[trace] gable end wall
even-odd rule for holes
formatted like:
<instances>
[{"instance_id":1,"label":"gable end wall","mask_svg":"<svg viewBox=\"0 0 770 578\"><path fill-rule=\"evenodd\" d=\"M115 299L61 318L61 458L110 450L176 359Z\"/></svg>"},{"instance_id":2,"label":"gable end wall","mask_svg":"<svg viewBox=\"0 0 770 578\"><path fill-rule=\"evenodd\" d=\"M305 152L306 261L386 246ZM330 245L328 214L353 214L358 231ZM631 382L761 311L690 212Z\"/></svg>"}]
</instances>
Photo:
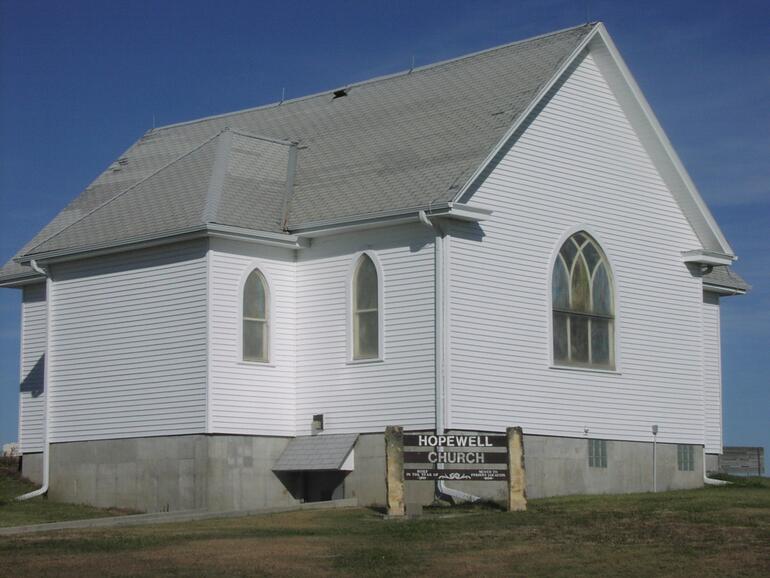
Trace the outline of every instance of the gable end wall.
<instances>
[{"instance_id":1,"label":"gable end wall","mask_svg":"<svg viewBox=\"0 0 770 578\"><path fill-rule=\"evenodd\" d=\"M500 430L517 424L530 434L582 437L587 427L590 437L651 442L651 425L660 425L659 442L704 443L701 284L683 265L680 252L700 243L646 152L592 56L588 54L574 65L563 82L557 84L513 146L501 151L492 170L468 202L494 211L492 218L480 225L453 225L450 264L450 325L451 371L449 424L456 429ZM617 294L618 371L607 373L551 369L549 280L552 258L565 234L580 228L586 228L603 246L613 270Z\"/></svg>"}]
</instances>

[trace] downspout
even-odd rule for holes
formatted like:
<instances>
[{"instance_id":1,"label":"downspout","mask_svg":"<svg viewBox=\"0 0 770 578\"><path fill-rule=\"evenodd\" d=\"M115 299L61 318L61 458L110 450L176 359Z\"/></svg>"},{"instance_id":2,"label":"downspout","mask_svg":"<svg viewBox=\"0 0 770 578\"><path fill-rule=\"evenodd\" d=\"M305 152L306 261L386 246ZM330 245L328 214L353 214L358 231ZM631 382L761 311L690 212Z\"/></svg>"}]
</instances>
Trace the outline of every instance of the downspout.
<instances>
[{"instance_id":1,"label":"downspout","mask_svg":"<svg viewBox=\"0 0 770 578\"><path fill-rule=\"evenodd\" d=\"M435 352L436 357L435 386L435 423L437 436L445 433L446 398L446 370L447 362L445 353L446 309L447 304L446 291L446 234L439 224L429 220L425 211L421 210L418 215L420 221L435 233L435 259L434 276L436 318L434 323L435 329ZM438 480L436 486L436 494L438 498L456 501L476 502L481 500L480 497L447 487L445 480Z\"/></svg>"},{"instance_id":2,"label":"downspout","mask_svg":"<svg viewBox=\"0 0 770 578\"><path fill-rule=\"evenodd\" d=\"M16 497L15 500L19 501L23 501L46 494L49 488L49 463L50 459L49 446L49 402L51 394L49 376L51 319L51 296L52 282L49 273L37 264L34 259L29 263L32 269L46 278L46 346L44 356L44 412L43 417L44 421L43 434L43 480L42 485L39 489Z\"/></svg>"}]
</instances>

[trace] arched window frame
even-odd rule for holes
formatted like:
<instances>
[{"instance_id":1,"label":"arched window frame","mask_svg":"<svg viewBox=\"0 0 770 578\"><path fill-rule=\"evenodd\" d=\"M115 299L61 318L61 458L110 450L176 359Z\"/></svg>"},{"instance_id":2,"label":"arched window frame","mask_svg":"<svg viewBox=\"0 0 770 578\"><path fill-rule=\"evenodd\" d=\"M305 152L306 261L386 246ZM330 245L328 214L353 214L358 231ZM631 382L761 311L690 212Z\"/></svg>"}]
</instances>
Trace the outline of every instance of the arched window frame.
<instances>
[{"instance_id":1,"label":"arched window frame","mask_svg":"<svg viewBox=\"0 0 770 578\"><path fill-rule=\"evenodd\" d=\"M548 333L548 346L550 365L551 369L565 369L569 370L620 373L621 351L619 337L621 330L621 315L616 282L612 265L613 259L610 251L606 249L607 245L602 240L601 235L596 233L594 229L588 225L583 224L565 231L553 248L547 272L547 290L546 299L548 315L547 319ZM610 365L595 365L588 363L567 363L557 360L555 355L554 336L555 329L554 324L553 290L552 281L554 268L557 263L560 251L565 242L578 233L583 233L592 239L598 248L604 259L606 266L612 298L613 313L612 318L612 329L609 340L610 352Z\"/></svg>"},{"instance_id":2,"label":"arched window frame","mask_svg":"<svg viewBox=\"0 0 770 578\"><path fill-rule=\"evenodd\" d=\"M355 254L348 269L346 282L347 292L347 363L352 364L378 363L384 361L384 312L385 308L384 293L384 277L381 265L375 253L366 249ZM355 320L355 286L359 264L364 256L368 257L374 265L377 275L378 309L378 349L377 356L369 358L355 358L355 330L354 326Z\"/></svg>"},{"instance_id":3,"label":"arched window frame","mask_svg":"<svg viewBox=\"0 0 770 578\"><path fill-rule=\"evenodd\" d=\"M256 262L252 262L246 269L241 277L238 298L239 307L238 308L239 314L237 322L238 326L239 344L238 361L243 364L266 365L271 365L272 360L273 329L275 316L274 313L274 301L272 291L272 285L269 274L265 270L263 264ZM266 304L266 337L267 341L266 346L266 358L263 360L255 360L245 359L244 342L244 327L245 315L244 306L246 285L250 276L253 272L257 272L261 278L265 288Z\"/></svg>"}]
</instances>

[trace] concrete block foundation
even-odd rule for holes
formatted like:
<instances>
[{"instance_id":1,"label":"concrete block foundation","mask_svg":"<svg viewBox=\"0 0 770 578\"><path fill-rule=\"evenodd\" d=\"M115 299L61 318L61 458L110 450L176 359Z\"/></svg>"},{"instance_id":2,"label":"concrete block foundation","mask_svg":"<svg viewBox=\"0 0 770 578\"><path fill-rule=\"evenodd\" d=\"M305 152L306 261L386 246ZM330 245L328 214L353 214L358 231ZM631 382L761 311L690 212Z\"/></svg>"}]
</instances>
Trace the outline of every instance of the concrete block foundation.
<instances>
[{"instance_id":1,"label":"concrete block foundation","mask_svg":"<svg viewBox=\"0 0 770 578\"><path fill-rule=\"evenodd\" d=\"M50 498L59 501L90 504L101 507L122 507L147 512L205 509L214 511L255 509L296 505L303 494L297 491L298 475L278 476L271 469L291 438L282 437L208 435L193 435L59 443L51 445ZM536 498L559 495L640 492L652 491L652 443L607 440L607 468L592 468L588 462L588 439L525 435L524 444L527 498ZM338 472L339 486L332 492L335 498L355 498L363 506L385 507L387 494L386 485L385 441L383 434L361 434L354 448L354 469L351 473ZM657 487L659 491L702 487L703 483L703 446L694 446L694 467L692 471L679 471L677 465L677 444L657 444ZM450 482L448 486L503 504L507 501L507 483L503 482ZM435 483L410 481L405 484L405 503L429 505L433 500ZM22 474L38 483L42 482L42 454L26 454L22 461ZM304 488L307 496L318 495Z\"/></svg>"}]
</instances>

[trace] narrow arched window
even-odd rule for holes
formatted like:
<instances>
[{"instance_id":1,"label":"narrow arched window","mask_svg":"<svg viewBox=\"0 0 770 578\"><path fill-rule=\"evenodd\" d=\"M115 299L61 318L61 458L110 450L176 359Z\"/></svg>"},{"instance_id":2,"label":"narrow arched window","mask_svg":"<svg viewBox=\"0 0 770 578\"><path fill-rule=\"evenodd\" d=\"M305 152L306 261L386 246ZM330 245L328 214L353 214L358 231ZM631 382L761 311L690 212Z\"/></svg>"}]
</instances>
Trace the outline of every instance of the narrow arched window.
<instances>
[{"instance_id":1,"label":"narrow arched window","mask_svg":"<svg viewBox=\"0 0 770 578\"><path fill-rule=\"evenodd\" d=\"M269 294L266 280L260 271L256 269L251 272L246 280L243 291L243 314L242 353L244 361L253 361L264 362L268 361L269 329Z\"/></svg>"},{"instance_id":2,"label":"narrow arched window","mask_svg":"<svg viewBox=\"0 0 770 578\"><path fill-rule=\"evenodd\" d=\"M363 254L359 259L354 271L352 293L353 359L374 359L379 357L379 284L377 268L369 255Z\"/></svg>"},{"instance_id":3,"label":"narrow arched window","mask_svg":"<svg viewBox=\"0 0 770 578\"><path fill-rule=\"evenodd\" d=\"M584 232L577 232L562 245L556 260L552 274L553 343L553 355L555 364L598 367L610 369L614 367L614 301L609 264L605 255L594 239Z\"/></svg>"}]
</instances>

